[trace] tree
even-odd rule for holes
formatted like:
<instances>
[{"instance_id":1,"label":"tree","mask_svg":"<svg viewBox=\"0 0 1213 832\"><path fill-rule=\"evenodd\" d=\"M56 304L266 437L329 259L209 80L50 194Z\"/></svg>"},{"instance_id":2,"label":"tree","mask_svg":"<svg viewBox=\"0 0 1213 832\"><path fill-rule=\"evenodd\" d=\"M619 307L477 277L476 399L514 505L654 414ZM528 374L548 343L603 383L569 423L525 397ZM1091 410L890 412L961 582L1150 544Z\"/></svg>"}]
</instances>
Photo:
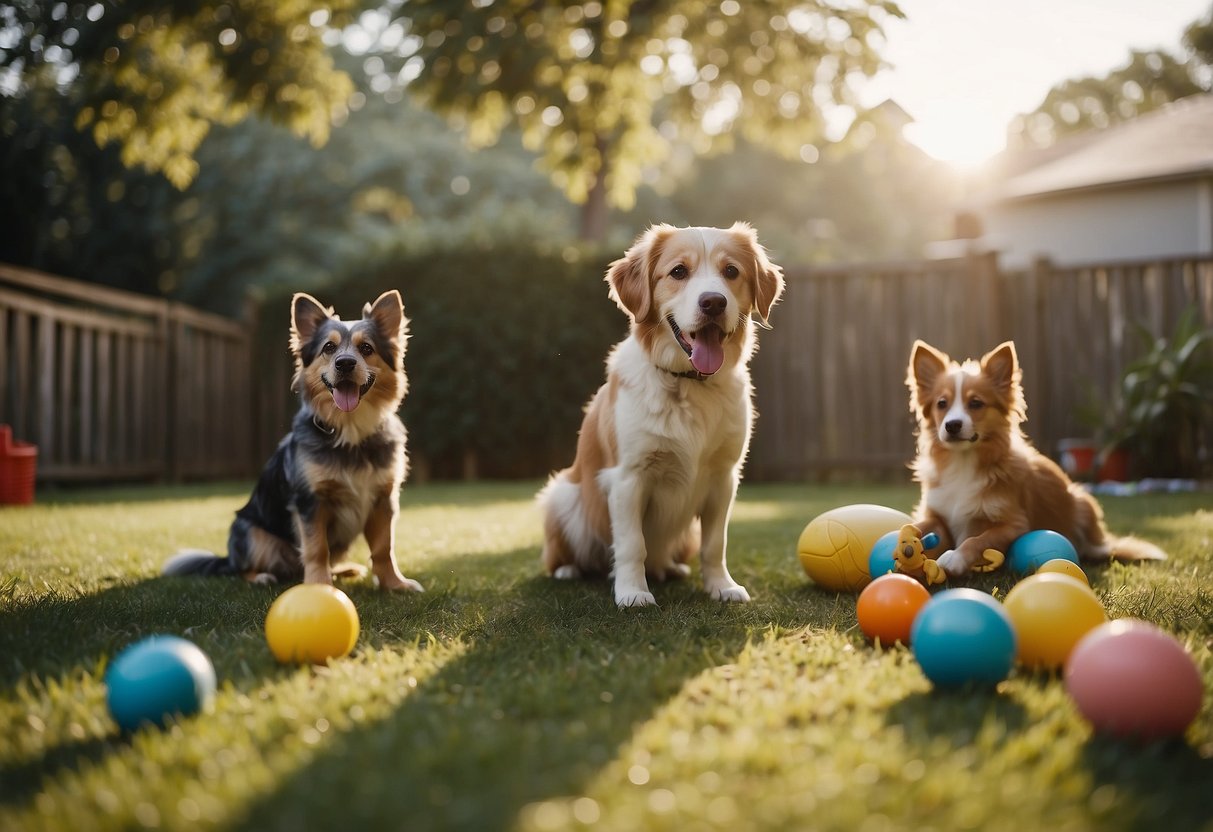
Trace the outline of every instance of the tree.
<instances>
[{"instance_id":1,"label":"tree","mask_svg":"<svg viewBox=\"0 0 1213 832\"><path fill-rule=\"evenodd\" d=\"M1209 91L1211 87L1210 68L1213 63L1213 9L1210 14L1186 28L1182 41L1188 56L1181 58L1163 50L1132 51L1128 62L1105 76L1069 79L1053 87L1035 111L1015 117L1008 130L1008 145L1012 148L1046 147L1065 135L1106 127L1129 120L1183 97Z\"/></svg>"},{"instance_id":2,"label":"tree","mask_svg":"<svg viewBox=\"0 0 1213 832\"><path fill-rule=\"evenodd\" d=\"M322 25L346 21L357 0L241 0L189 0L169 4L140 0L117 3L79 3L20 0L0 6L0 118L15 101L40 91L59 93L58 106L71 112L75 128L90 131L98 146L119 145L123 163L162 173L179 187L184 187L198 172L193 154L213 123L231 124L254 112L280 121L319 144L327 138L333 113L343 107L353 88L348 75L336 69L322 39Z\"/></svg>"},{"instance_id":3,"label":"tree","mask_svg":"<svg viewBox=\"0 0 1213 832\"><path fill-rule=\"evenodd\" d=\"M610 0L566 3L553 0L411 0L396 11L408 35L395 52L402 62L401 73L433 108L466 124L470 140L477 145L493 144L507 124L518 123L527 146L541 152L546 169L574 202L582 203L581 237L599 240L605 231L607 203L624 209L631 205L646 168L663 160L674 144L683 144L701 155L730 148L736 135L794 156L802 145L821 141L824 104L852 105L852 81L878 71L882 20L903 14L892 0L862 0L838 6L819 0L702 3L697 0Z\"/></svg>"}]
</instances>

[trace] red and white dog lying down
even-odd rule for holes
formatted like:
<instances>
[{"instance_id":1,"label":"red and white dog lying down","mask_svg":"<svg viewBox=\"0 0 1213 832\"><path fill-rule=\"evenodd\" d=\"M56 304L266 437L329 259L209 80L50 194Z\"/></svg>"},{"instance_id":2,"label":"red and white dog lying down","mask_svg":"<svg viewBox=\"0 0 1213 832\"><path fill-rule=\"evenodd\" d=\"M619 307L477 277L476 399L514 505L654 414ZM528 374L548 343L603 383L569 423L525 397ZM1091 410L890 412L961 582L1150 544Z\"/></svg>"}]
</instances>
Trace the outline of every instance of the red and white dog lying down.
<instances>
[{"instance_id":1,"label":"red and white dog lying down","mask_svg":"<svg viewBox=\"0 0 1213 832\"><path fill-rule=\"evenodd\" d=\"M1104 525L1102 510L1093 497L1071 481L1058 466L1032 446L1019 427L1026 418L1026 408L1016 350L1012 341L1003 343L977 361L959 363L922 341L914 342L906 380L910 393L910 406L918 421L918 445L913 470L921 486L921 500L914 513L915 523L923 536L933 531L940 536L938 564L950 577L962 576L982 561L983 550L994 549L1004 554L1012 541L1030 530L1047 529L1061 533L1073 543L1080 557L1089 560L1164 560L1165 554L1151 543L1130 537L1112 538Z\"/></svg>"},{"instance_id":2,"label":"red and white dog lying down","mask_svg":"<svg viewBox=\"0 0 1213 832\"><path fill-rule=\"evenodd\" d=\"M753 313L764 326L783 288L782 269L770 262L750 225L739 223L727 229L653 226L607 272L610 294L631 320L630 334L608 355L606 380L587 406L572 466L555 474L538 496L545 516L544 566L558 579L613 574L614 598L620 608L656 604L647 582L689 575L688 561L698 550L705 589L714 599L747 602L750 595L730 576L726 560L727 528L754 420L748 362L756 346Z\"/></svg>"}]
</instances>

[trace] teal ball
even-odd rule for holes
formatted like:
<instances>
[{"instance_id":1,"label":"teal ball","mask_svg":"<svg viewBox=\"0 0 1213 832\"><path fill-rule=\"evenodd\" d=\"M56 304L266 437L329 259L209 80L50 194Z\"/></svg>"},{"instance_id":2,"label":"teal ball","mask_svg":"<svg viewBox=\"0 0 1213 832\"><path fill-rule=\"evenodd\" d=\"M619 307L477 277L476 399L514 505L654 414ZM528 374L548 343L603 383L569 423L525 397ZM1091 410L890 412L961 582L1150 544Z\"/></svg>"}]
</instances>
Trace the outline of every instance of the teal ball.
<instances>
[{"instance_id":1,"label":"teal ball","mask_svg":"<svg viewBox=\"0 0 1213 832\"><path fill-rule=\"evenodd\" d=\"M208 656L192 642L175 636L154 636L142 640L123 650L111 663L105 677L107 706L115 721L123 731L132 731L145 724L163 726L170 717L192 715L207 707L213 699L216 687L215 669Z\"/></svg>"},{"instance_id":2,"label":"teal ball","mask_svg":"<svg viewBox=\"0 0 1213 832\"><path fill-rule=\"evenodd\" d=\"M1006 553L1008 565L1016 575L1026 575L1035 573L1044 563L1054 559L1066 559L1078 565L1079 559L1075 547L1065 536L1050 530L1034 530L1021 536L1012 542Z\"/></svg>"},{"instance_id":3,"label":"teal ball","mask_svg":"<svg viewBox=\"0 0 1213 832\"><path fill-rule=\"evenodd\" d=\"M899 530L894 530L882 535L874 544L870 552L868 564L870 577L874 579L883 575L896 571L896 563L894 557L894 550L899 537Z\"/></svg>"},{"instance_id":4,"label":"teal ball","mask_svg":"<svg viewBox=\"0 0 1213 832\"><path fill-rule=\"evenodd\" d=\"M990 595L973 589L961 588L939 592L920 610L912 625L910 641L913 653L925 675L937 687L950 688L971 684L992 686L1005 679L1013 668L1017 643L1011 620L1001 604Z\"/></svg>"}]
</instances>

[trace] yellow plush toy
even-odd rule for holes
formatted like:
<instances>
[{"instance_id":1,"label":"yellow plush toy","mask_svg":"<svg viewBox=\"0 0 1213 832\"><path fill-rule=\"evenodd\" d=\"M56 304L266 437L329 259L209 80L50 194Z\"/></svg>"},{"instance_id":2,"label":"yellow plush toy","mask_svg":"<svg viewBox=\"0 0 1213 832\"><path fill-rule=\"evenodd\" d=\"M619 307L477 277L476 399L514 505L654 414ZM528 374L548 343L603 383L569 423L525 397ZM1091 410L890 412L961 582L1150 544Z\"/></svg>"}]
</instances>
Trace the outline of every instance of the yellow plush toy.
<instances>
[{"instance_id":1,"label":"yellow plush toy","mask_svg":"<svg viewBox=\"0 0 1213 832\"><path fill-rule=\"evenodd\" d=\"M947 576L943 569L933 560L926 557L920 530L914 524L904 524L899 532L898 539L893 551L895 566L898 571L924 581L928 585L945 583Z\"/></svg>"},{"instance_id":2,"label":"yellow plush toy","mask_svg":"<svg viewBox=\"0 0 1213 832\"><path fill-rule=\"evenodd\" d=\"M935 560L925 557L926 547L938 545L938 537L932 533L928 537L929 543L925 544L922 538L921 530L913 524L906 524L901 527L893 555L897 571L904 573L923 581L928 585L942 584L947 580L947 575ZM974 572L990 572L1002 565L1005 559L1002 553L994 549L986 549L983 553L983 561L972 568Z\"/></svg>"}]
</instances>

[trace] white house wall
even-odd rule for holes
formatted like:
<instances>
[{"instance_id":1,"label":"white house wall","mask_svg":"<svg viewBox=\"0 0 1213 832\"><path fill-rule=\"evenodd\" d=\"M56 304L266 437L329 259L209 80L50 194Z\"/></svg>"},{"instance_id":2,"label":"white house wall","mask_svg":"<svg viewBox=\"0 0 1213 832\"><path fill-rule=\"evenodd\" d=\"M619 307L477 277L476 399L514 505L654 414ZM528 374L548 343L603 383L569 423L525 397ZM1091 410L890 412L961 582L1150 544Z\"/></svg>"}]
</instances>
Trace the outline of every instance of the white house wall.
<instances>
[{"instance_id":1,"label":"white house wall","mask_svg":"<svg viewBox=\"0 0 1213 832\"><path fill-rule=\"evenodd\" d=\"M1059 266L1120 260L1136 260L1197 255L1213 255L1213 178L1206 178L1131 187L1126 186L1023 199L991 206L983 215L986 244L1000 252L1000 264L1009 269L1026 268L1036 257L1046 256Z\"/></svg>"}]
</instances>

